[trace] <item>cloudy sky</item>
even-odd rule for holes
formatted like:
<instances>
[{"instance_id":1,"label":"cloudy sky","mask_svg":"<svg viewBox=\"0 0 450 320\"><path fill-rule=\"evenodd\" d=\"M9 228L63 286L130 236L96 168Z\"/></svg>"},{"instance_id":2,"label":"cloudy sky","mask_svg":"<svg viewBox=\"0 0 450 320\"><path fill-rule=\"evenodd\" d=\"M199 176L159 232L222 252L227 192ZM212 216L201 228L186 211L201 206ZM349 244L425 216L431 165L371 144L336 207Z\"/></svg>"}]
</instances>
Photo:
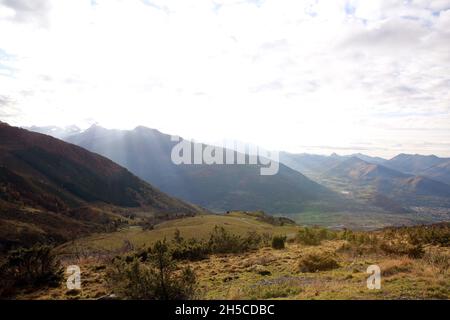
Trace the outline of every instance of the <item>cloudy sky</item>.
<instances>
[{"instance_id":1,"label":"cloudy sky","mask_svg":"<svg viewBox=\"0 0 450 320\"><path fill-rule=\"evenodd\" d=\"M142 124L162 131L209 142L230 138L294 152L337 153L345 154L358 152L389 157L401 152L450 156L450 0L332 0L213 0L0 0L0 119L14 125L78 125L84 127L96 122L106 127L128 129Z\"/></svg>"}]
</instances>

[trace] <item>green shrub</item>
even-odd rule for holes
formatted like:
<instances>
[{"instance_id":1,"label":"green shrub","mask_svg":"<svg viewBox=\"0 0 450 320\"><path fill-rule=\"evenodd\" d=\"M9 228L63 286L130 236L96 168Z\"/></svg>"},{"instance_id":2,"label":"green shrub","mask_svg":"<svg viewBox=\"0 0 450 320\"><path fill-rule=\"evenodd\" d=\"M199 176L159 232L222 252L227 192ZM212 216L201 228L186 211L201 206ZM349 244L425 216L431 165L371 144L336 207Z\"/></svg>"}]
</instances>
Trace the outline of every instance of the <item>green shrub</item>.
<instances>
[{"instance_id":1,"label":"green shrub","mask_svg":"<svg viewBox=\"0 0 450 320\"><path fill-rule=\"evenodd\" d=\"M30 248L22 248L15 250L9 252L3 263L0 267L0 295L6 296L14 293L15 289L25 288L28 289L37 289L46 286L57 286L61 281L63 277L63 270L55 256L50 246L40 245L36 245Z\"/></svg>"},{"instance_id":2,"label":"green shrub","mask_svg":"<svg viewBox=\"0 0 450 320\"><path fill-rule=\"evenodd\" d=\"M316 229L306 227L300 230L299 231L296 238L297 242L306 245L320 245L322 240L321 235L323 236L323 232Z\"/></svg>"},{"instance_id":3,"label":"green shrub","mask_svg":"<svg viewBox=\"0 0 450 320\"><path fill-rule=\"evenodd\" d=\"M257 249L263 246L267 246L269 241L270 241L270 235L268 234L259 234L258 232L254 231L249 231L245 237L243 237L241 241L242 241L241 248L244 251L248 251Z\"/></svg>"},{"instance_id":4,"label":"green shrub","mask_svg":"<svg viewBox=\"0 0 450 320\"><path fill-rule=\"evenodd\" d=\"M215 227L210 235L209 245L212 253L239 253L243 251L241 238L237 235L232 234L227 231L222 227L215 226Z\"/></svg>"},{"instance_id":5,"label":"green shrub","mask_svg":"<svg viewBox=\"0 0 450 320\"><path fill-rule=\"evenodd\" d=\"M179 270L173 258L168 245L165 241L158 241L147 252L143 261L135 255L131 259L117 258L113 260L113 265L108 271L108 283L110 287L119 297L127 299L152 300L183 300L195 298L197 286L196 274L189 267Z\"/></svg>"},{"instance_id":6,"label":"green shrub","mask_svg":"<svg viewBox=\"0 0 450 320\"><path fill-rule=\"evenodd\" d=\"M256 232L252 231L243 237L228 232L225 228L216 226L210 234L209 241L206 241L193 238L187 240L183 238L178 230L175 231L175 234L171 244L172 257L177 260L186 260L195 261L207 258L209 254L241 253L257 249L269 242L269 236L265 234L262 235Z\"/></svg>"},{"instance_id":7,"label":"green shrub","mask_svg":"<svg viewBox=\"0 0 450 320\"><path fill-rule=\"evenodd\" d=\"M423 257L425 253L425 252L422 245L418 244L420 245L409 246L406 250L406 253L409 258L415 259L419 259Z\"/></svg>"},{"instance_id":8,"label":"green shrub","mask_svg":"<svg viewBox=\"0 0 450 320\"><path fill-rule=\"evenodd\" d=\"M410 227L404 227L396 228L392 227L384 230L384 240L402 239L406 239L410 244L415 245L424 245L429 244L442 246L446 247L450 246L450 223L446 222L447 223L440 223L432 225L425 225Z\"/></svg>"},{"instance_id":9,"label":"green shrub","mask_svg":"<svg viewBox=\"0 0 450 320\"><path fill-rule=\"evenodd\" d=\"M338 262L327 253L313 253L302 257L299 262L299 272L312 272L325 271L334 269L339 268Z\"/></svg>"},{"instance_id":10,"label":"green shrub","mask_svg":"<svg viewBox=\"0 0 450 320\"><path fill-rule=\"evenodd\" d=\"M286 236L282 236L278 235L279 236L273 236L272 240L272 244L271 245L273 249L284 249L285 247Z\"/></svg>"},{"instance_id":11,"label":"green shrub","mask_svg":"<svg viewBox=\"0 0 450 320\"><path fill-rule=\"evenodd\" d=\"M406 242L398 240L396 241L383 241L379 246L382 252L388 255L405 255L413 259L418 259L422 257L425 253L422 245L418 244L419 245L412 245Z\"/></svg>"},{"instance_id":12,"label":"green shrub","mask_svg":"<svg viewBox=\"0 0 450 320\"><path fill-rule=\"evenodd\" d=\"M194 239L186 240L174 240L171 247L172 257L177 260L186 260L195 261L202 260L207 258L211 251L209 247L207 242L200 240Z\"/></svg>"}]
</instances>

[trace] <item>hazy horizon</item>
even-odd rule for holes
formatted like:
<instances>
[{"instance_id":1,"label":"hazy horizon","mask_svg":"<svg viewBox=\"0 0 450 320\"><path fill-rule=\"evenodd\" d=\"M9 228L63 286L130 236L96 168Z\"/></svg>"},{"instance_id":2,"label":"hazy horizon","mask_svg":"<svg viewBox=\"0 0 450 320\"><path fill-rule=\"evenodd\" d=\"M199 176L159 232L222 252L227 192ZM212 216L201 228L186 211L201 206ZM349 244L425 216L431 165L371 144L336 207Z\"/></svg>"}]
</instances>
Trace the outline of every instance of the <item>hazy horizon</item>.
<instances>
[{"instance_id":1,"label":"hazy horizon","mask_svg":"<svg viewBox=\"0 0 450 320\"><path fill-rule=\"evenodd\" d=\"M87 126L80 127L76 125L70 125L62 127L57 125L35 126L18 126L30 130L34 129L39 133L39 129L52 128L65 130L76 127L81 133L90 128L96 126L109 130L132 131L140 127L144 127L149 129L156 130L163 134L177 136L179 136L183 139L189 140L200 143L204 143L221 147L225 146L226 148L230 147L234 143L239 143L245 146L257 146L267 150L264 145L256 144L252 142L233 139L209 140L203 140L192 137L183 136L173 132L166 132L157 128L140 125L129 128L113 128L104 126L97 122ZM330 156L336 154L339 156L352 156L358 154L374 157L379 157L388 160L401 154L406 154L428 156L436 156L441 158L445 158L447 157L439 154L411 153L401 152L392 154L392 156L387 157L369 152L356 151L354 152L347 152L344 150L333 149L329 152L324 151L325 148L318 146L315 148L308 147L310 148L307 150L301 150L298 152L280 149L272 149L268 151L286 152L292 154L304 154ZM54 136L58 138L56 134Z\"/></svg>"},{"instance_id":2,"label":"hazy horizon","mask_svg":"<svg viewBox=\"0 0 450 320\"><path fill-rule=\"evenodd\" d=\"M85 127L96 122L108 128L129 129L142 125L210 144L225 139L249 142L273 150L283 150L294 153L337 154L359 153L390 158L400 153L450 156L450 0L375 1L342 0L334 1L249 0L245 1L219 0L184 1L140 0L129 1L109 0L64 1L58 0L0 0L0 120L17 126L74 125Z\"/></svg>"}]
</instances>

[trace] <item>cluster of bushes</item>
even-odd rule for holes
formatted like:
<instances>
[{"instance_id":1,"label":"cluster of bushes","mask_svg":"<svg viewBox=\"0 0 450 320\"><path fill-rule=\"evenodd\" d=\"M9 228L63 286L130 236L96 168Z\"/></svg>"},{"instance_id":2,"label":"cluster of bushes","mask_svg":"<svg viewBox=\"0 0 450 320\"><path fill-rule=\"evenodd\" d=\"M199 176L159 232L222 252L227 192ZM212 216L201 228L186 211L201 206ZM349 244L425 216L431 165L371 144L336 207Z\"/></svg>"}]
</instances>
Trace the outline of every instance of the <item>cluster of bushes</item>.
<instances>
[{"instance_id":1,"label":"cluster of bushes","mask_svg":"<svg viewBox=\"0 0 450 320\"><path fill-rule=\"evenodd\" d=\"M422 258L425 252L422 244L427 243L445 243L447 234L450 229L442 227L434 227L416 227L394 228L385 229L381 232L355 232L350 230L336 231L318 227L312 228L304 227L296 235L295 241L304 245L314 246L319 245L325 240L345 240L348 242L342 246L340 251L351 251L359 255L367 254L369 252L390 255L404 255L414 259Z\"/></svg>"},{"instance_id":2,"label":"cluster of bushes","mask_svg":"<svg viewBox=\"0 0 450 320\"><path fill-rule=\"evenodd\" d=\"M246 212L245 211L240 213L247 215L251 217L255 217L258 221L264 222L275 226L294 225L296 225L295 221L291 219L284 217L277 217L267 214L264 211ZM227 212L228 215L232 212Z\"/></svg>"},{"instance_id":3,"label":"cluster of bushes","mask_svg":"<svg viewBox=\"0 0 450 320\"><path fill-rule=\"evenodd\" d=\"M446 247L450 246L450 223L437 223L439 224L429 225L415 226L411 227L387 228L382 231L384 239L390 240L395 239L403 239L414 245L425 245L429 244L432 245L436 245Z\"/></svg>"},{"instance_id":4,"label":"cluster of bushes","mask_svg":"<svg viewBox=\"0 0 450 320\"><path fill-rule=\"evenodd\" d=\"M245 236L234 235L222 227L216 226L210 234L208 240L194 239L184 239L178 230L176 230L172 241L159 241L149 248L139 250L131 255L113 258L112 266L108 272L108 282L111 289L120 297L130 299L150 299L154 300L191 299L197 297L197 283L195 273L189 268L181 269L177 267L177 261L182 260L196 261L207 258L211 254L218 254L241 253L257 249L263 246L269 246L272 239L272 246L277 249L283 248L287 237L281 236L271 238L269 234L260 234L256 232L250 232Z\"/></svg>"},{"instance_id":5,"label":"cluster of bushes","mask_svg":"<svg viewBox=\"0 0 450 320\"><path fill-rule=\"evenodd\" d=\"M413 244L405 240L398 238L390 238L392 237L385 238L381 236L379 237L374 234L368 234L361 233L357 234L354 234L351 238L347 239L347 243L340 248L340 251L352 252L357 255L362 255L370 253L398 256L408 256L409 258L416 259L422 258L425 252L421 244Z\"/></svg>"},{"instance_id":6,"label":"cluster of bushes","mask_svg":"<svg viewBox=\"0 0 450 320\"><path fill-rule=\"evenodd\" d=\"M405 227L392 227L384 229L378 232L364 232L356 233L349 231L342 239L348 240L349 244L347 247L352 247L353 250L366 252L369 250L380 253L390 255L403 255L415 259L422 258L425 254L424 245L450 246L450 223L441 223L436 225Z\"/></svg>"},{"instance_id":7,"label":"cluster of bushes","mask_svg":"<svg viewBox=\"0 0 450 320\"><path fill-rule=\"evenodd\" d=\"M169 246L165 241L158 241L143 255L137 256L118 257L113 260L112 265L108 271L108 285L112 290L116 294L121 298L130 299L155 300L185 300L195 298L197 293L197 281L195 273L188 267L180 269L178 268Z\"/></svg>"},{"instance_id":8,"label":"cluster of bushes","mask_svg":"<svg viewBox=\"0 0 450 320\"><path fill-rule=\"evenodd\" d=\"M405 255L413 259L417 259L422 258L425 253L422 244L413 245L407 242L395 241L384 241L380 243L379 247L384 254L391 255Z\"/></svg>"},{"instance_id":9,"label":"cluster of bushes","mask_svg":"<svg viewBox=\"0 0 450 320\"><path fill-rule=\"evenodd\" d=\"M377 235L377 234L369 232L356 232L349 230L345 230L343 231L338 233L338 234L337 238L341 240L346 240L351 243L353 244L360 245L366 245L373 246L378 244L379 243L379 239Z\"/></svg>"},{"instance_id":10,"label":"cluster of bushes","mask_svg":"<svg viewBox=\"0 0 450 320\"><path fill-rule=\"evenodd\" d=\"M46 286L57 286L61 281L63 277L63 269L50 246L42 245L36 245L30 248L22 248L11 251L7 254L0 266L0 297L6 297L11 296L19 289L37 289Z\"/></svg>"},{"instance_id":11,"label":"cluster of bushes","mask_svg":"<svg viewBox=\"0 0 450 320\"><path fill-rule=\"evenodd\" d=\"M323 240L333 240L338 238L338 233L334 231L324 228L317 227L313 228L304 227L298 232L296 236L295 241L301 244L314 246L316 245L320 245Z\"/></svg>"},{"instance_id":12,"label":"cluster of bushes","mask_svg":"<svg viewBox=\"0 0 450 320\"><path fill-rule=\"evenodd\" d=\"M422 245L426 244L437 245L445 247L450 247L450 223L435 224L437 225L415 227L405 228L401 230L405 232L407 236L410 243L417 245L422 244Z\"/></svg>"},{"instance_id":13,"label":"cluster of bushes","mask_svg":"<svg viewBox=\"0 0 450 320\"><path fill-rule=\"evenodd\" d=\"M175 233L171 248L172 257L177 260L186 260L195 261L199 260L206 259L211 252L211 250L206 241L193 238L186 241L180 234L178 228Z\"/></svg>"},{"instance_id":14,"label":"cluster of bushes","mask_svg":"<svg viewBox=\"0 0 450 320\"><path fill-rule=\"evenodd\" d=\"M370 245L378 243L378 238L376 234L365 232L356 232L349 230L345 229L341 231L336 231L324 228L318 227L311 228L305 227L298 232L296 236L295 241L301 244L313 246L319 245L325 240L345 240L351 243L361 245Z\"/></svg>"},{"instance_id":15,"label":"cluster of bushes","mask_svg":"<svg viewBox=\"0 0 450 320\"><path fill-rule=\"evenodd\" d=\"M266 234L260 234L256 232L248 232L246 236L240 236L231 233L222 227L216 226L211 233L208 240L194 239L184 239L180 234L179 230L175 231L174 239L172 240L170 248L173 258L179 260L189 260L193 261L205 259L211 254L219 254L242 253L257 249L261 247L270 245L270 235Z\"/></svg>"},{"instance_id":16,"label":"cluster of bushes","mask_svg":"<svg viewBox=\"0 0 450 320\"><path fill-rule=\"evenodd\" d=\"M225 228L221 227L215 226L214 230L211 232L209 242L208 240L208 245L210 249L212 254L236 253L240 253L249 251L254 250L262 246L266 240L264 235L261 235L256 232L249 232L244 237L230 233Z\"/></svg>"}]
</instances>

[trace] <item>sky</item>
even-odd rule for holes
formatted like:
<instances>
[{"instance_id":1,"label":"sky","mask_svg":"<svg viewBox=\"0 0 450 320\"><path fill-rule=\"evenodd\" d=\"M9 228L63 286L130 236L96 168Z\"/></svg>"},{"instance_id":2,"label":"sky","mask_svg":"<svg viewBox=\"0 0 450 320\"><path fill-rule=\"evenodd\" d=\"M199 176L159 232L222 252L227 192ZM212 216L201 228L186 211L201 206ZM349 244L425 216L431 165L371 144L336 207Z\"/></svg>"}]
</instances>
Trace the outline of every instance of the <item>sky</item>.
<instances>
[{"instance_id":1,"label":"sky","mask_svg":"<svg viewBox=\"0 0 450 320\"><path fill-rule=\"evenodd\" d=\"M95 122L109 128L130 129L142 125L205 142L216 142L226 138L259 144L269 149L326 154L333 152L344 154L360 152L389 158L401 152L450 156L450 0L332 0L96 0L0 0L0 120L19 126L77 125L83 128Z\"/></svg>"}]
</instances>

